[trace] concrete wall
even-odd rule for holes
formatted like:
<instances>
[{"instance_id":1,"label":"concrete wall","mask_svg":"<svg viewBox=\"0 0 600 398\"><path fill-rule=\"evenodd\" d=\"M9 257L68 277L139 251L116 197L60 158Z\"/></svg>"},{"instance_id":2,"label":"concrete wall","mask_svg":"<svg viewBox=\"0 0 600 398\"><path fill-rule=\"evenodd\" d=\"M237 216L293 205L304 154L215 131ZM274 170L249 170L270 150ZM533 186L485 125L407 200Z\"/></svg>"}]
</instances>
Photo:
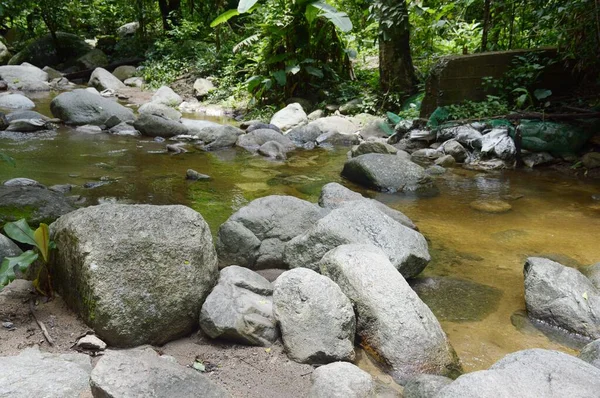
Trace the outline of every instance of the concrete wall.
<instances>
[{"instance_id":1,"label":"concrete wall","mask_svg":"<svg viewBox=\"0 0 600 398\"><path fill-rule=\"evenodd\" d=\"M426 83L425 94L421 110L421 117L428 117L438 106L442 106L461 103L466 100L475 101L483 101L488 94L494 94L493 92L485 91L482 78L489 76L499 79L513 66L512 62L515 57L536 51L547 57L558 58L557 50L553 49L545 49L543 50L520 50L497 52L491 52L479 54L450 56L441 59ZM569 93L575 84L575 79L564 62L558 62L545 70L538 88L551 89L554 95L563 95Z\"/></svg>"}]
</instances>

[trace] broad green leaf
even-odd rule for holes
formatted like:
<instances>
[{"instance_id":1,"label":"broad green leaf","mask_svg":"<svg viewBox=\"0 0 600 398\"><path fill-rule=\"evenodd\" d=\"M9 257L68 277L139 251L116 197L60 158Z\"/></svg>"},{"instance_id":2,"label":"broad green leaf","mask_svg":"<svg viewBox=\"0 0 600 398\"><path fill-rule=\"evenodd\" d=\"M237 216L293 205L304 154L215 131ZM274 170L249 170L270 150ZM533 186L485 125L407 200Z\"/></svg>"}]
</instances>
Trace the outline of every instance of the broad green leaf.
<instances>
[{"instance_id":1,"label":"broad green leaf","mask_svg":"<svg viewBox=\"0 0 600 398\"><path fill-rule=\"evenodd\" d=\"M522 94L516 99L516 103L519 108L523 106L526 103L527 99L527 94Z\"/></svg>"},{"instance_id":2,"label":"broad green leaf","mask_svg":"<svg viewBox=\"0 0 600 398\"><path fill-rule=\"evenodd\" d=\"M307 7L313 7L321 11L320 15L324 17L334 24L335 26L343 32L347 32L351 31L353 26L351 21L348 15L344 12L340 12L334 7L322 1L316 1L312 3Z\"/></svg>"},{"instance_id":3,"label":"broad green leaf","mask_svg":"<svg viewBox=\"0 0 600 398\"><path fill-rule=\"evenodd\" d=\"M3 153L0 153L0 160L8 164L13 167L16 167L16 164L15 159Z\"/></svg>"},{"instance_id":4,"label":"broad green leaf","mask_svg":"<svg viewBox=\"0 0 600 398\"><path fill-rule=\"evenodd\" d=\"M237 10L240 14L248 12L258 1L259 0L240 0Z\"/></svg>"},{"instance_id":5,"label":"broad green leaf","mask_svg":"<svg viewBox=\"0 0 600 398\"><path fill-rule=\"evenodd\" d=\"M280 86L285 86L287 81L286 74L287 73L283 70L278 70L280 71L277 71L272 74L275 79Z\"/></svg>"},{"instance_id":6,"label":"broad green leaf","mask_svg":"<svg viewBox=\"0 0 600 398\"><path fill-rule=\"evenodd\" d=\"M36 246L36 242L34 236L34 232L29 226L25 219L21 219L15 222L9 222L5 224L4 229L8 237L21 243L28 244L32 246Z\"/></svg>"},{"instance_id":7,"label":"broad green leaf","mask_svg":"<svg viewBox=\"0 0 600 398\"><path fill-rule=\"evenodd\" d=\"M261 83L262 79L262 77L260 76L253 76L249 78L245 83L249 92L253 92L256 87Z\"/></svg>"},{"instance_id":8,"label":"broad green leaf","mask_svg":"<svg viewBox=\"0 0 600 398\"><path fill-rule=\"evenodd\" d=\"M259 34L255 34L248 37L237 44L233 47L233 52L235 53L241 48L252 45L254 43L260 39L260 35Z\"/></svg>"},{"instance_id":9,"label":"broad green leaf","mask_svg":"<svg viewBox=\"0 0 600 398\"><path fill-rule=\"evenodd\" d=\"M239 11L235 9L231 9L226 11L220 15L211 22L210 27L213 28L221 24L226 22L233 17L239 15L240 13Z\"/></svg>"},{"instance_id":10,"label":"broad green leaf","mask_svg":"<svg viewBox=\"0 0 600 398\"><path fill-rule=\"evenodd\" d=\"M5 286L16 278L15 271L15 267L18 267L21 272L25 272L29 266L38 258L38 254L31 250L29 250L16 257L5 257L0 266L0 290Z\"/></svg>"},{"instance_id":11,"label":"broad green leaf","mask_svg":"<svg viewBox=\"0 0 600 398\"><path fill-rule=\"evenodd\" d=\"M304 67L307 72L308 73L312 75L323 79L324 75L321 69L311 66L306 66Z\"/></svg>"},{"instance_id":12,"label":"broad green leaf","mask_svg":"<svg viewBox=\"0 0 600 398\"><path fill-rule=\"evenodd\" d=\"M552 95L552 91L551 90L543 89L536 89L534 92L534 94L535 98L541 101L542 100Z\"/></svg>"},{"instance_id":13,"label":"broad green leaf","mask_svg":"<svg viewBox=\"0 0 600 398\"><path fill-rule=\"evenodd\" d=\"M300 70L301 69L299 65L292 65L294 66L290 66L286 67L286 73L290 73L294 75L296 75Z\"/></svg>"},{"instance_id":14,"label":"broad green leaf","mask_svg":"<svg viewBox=\"0 0 600 398\"><path fill-rule=\"evenodd\" d=\"M34 237L37 247L42 255L44 262L48 262L49 242L50 244L49 233L49 228L47 224L41 223L34 233Z\"/></svg>"}]
</instances>

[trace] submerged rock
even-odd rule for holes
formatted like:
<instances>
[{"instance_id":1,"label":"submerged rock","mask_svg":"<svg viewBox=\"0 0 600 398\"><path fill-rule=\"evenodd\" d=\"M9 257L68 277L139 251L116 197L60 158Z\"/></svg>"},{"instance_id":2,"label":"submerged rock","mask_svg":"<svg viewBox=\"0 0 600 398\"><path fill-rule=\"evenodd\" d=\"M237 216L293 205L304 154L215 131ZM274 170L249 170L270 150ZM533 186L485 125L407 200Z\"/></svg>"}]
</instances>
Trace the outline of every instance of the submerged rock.
<instances>
[{"instance_id":1,"label":"submerged rock","mask_svg":"<svg viewBox=\"0 0 600 398\"><path fill-rule=\"evenodd\" d=\"M511 210L512 206L508 203L504 201L498 200L488 200L482 199L484 200L480 200L474 201L470 203L470 207L475 210L487 213L497 214L501 213L505 213Z\"/></svg>"},{"instance_id":2,"label":"submerged rock","mask_svg":"<svg viewBox=\"0 0 600 398\"><path fill-rule=\"evenodd\" d=\"M111 100L90 92L84 89L77 89L70 92L61 93L51 101L50 108L53 115L68 124L79 125L91 124L96 125L103 125L110 117L115 116L123 121L129 121L134 120L134 116L133 111Z\"/></svg>"},{"instance_id":3,"label":"submerged rock","mask_svg":"<svg viewBox=\"0 0 600 398\"><path fill-rule=\"evenodd\" d=\"M312 382L309 398L332 398L336 397L343 398L371 398L376 396L376 386L371 375L352 364L347 362L336 362L323 366L321 366L314 370L311 376L311 384Z\"/></svg>"},{"instance_id":4,"label":"submerged rock","mask_svg":"<svg viewBox=\"0 0 600 398\"><path fill-rule=\"evenodd\" d=\"M529 257L524 266L525 297L526 305L529 316L594 340L600 338L600 291L578 270L564 266L556 262L544 258Z\"/></svg>"},{"instance_id":5,"label":"submerged rock","mask_svg":"<svg viewBox=\"0 0 600 398\"><path fill-rule=\"evenodd\" d=\"M145 344L162 344L191 332L198 324L198 314L203 302L218 278L217 259L208 226L200 214L183 206L117 205L106 204L78 210L57 220L51 227L51 237L56 243L58 249L54 258L52 268L57 289L70 307L104 340L111 345L123 347Z\"/></svg>"},{"instance_id":6,"label":"submerged rock","mask_svg":"<svg viewBox=\"0 0 600 398\"><path fill-rule=\"evenodd\" d=\"M383 213L373 204L365 201L350 202L339 208L332 210L328 215L313 223L312 227L302 234L289 241L285 246L284 255L284 260L291 268L302 267L318 270L318 263L327 252L341 245L350 244L371 244L382 249L396 269L405 277L409 278L417 275L424 269L430 260L427 242L421 234L401 224Z\"/></svg>"},{"instance_id":7,"label":"submerged rock","mask_svg":"<svg viewBox=\"0 0 600 398\"><path fill-rule=\"evenodd\" d=\"M597 396L600 389L600 370L577 358L560 352L540 349L531 349L513 353L508 355L496 363L488 370L469 373L461 376L453 382L439 391L436 397L451 398L505 398L516 397L529 398L550 397L554 398L571 397L590 397Z\"/></svg>"},{"instance_id":8,"label":"submerged rock","mask_svg":"<svg viewBox=\"0 0 600 398\"><path fill-rule=\"evenodd\" d=\"M432 180L426 174L424 169L420 166L412 162L395 155L377 154L366 154L347 161L343 167L342 175L352 181L368 187L374 188L382 191L397 192L425 192L435 190Z\"/></svg>"},{"instance_id":9,"label":"submerged rock","mask_svg":"<svg viewBox=\"0 0 600 398\"><path fill-rule=\"evenodd\" d=\"M203 174L200 173L192 169L188 169L186 173L186 179L194 181L205 180L210 180L211 178L210 176Z\"/></svg>"},{"instance_id":10,"label":"submerged rock","mask_svg":"<svg viewBox=\"0 0 600 398\"><path fill-rule=\"evenodd\" d=\"M219 228L216 245L221 264L226 265L235 264L253 269L284 268L283 253L285 243L312 227L315 222L322 217L322 212L315 204L290 196L281 196L273 195L254 200L236 212Z\"/></svg>"},{"instance_id":11,"label":"submerged rock","mask_svg":"<svg viewBox=\"0 0 600 398\"><path fill-rule=\"evenodd\" d=\"M94 397L152 397L187 398L200 395L204 398L221 398L230 397L226 390L198 371L180 365L171 357L162 357L149 347L119 351L108 350L101 358L91 373L89 381Z\"/></svg>"},{"instance_id":12,"label":"submerged rock","mask_svg":"<svg viewBox=\"0 0 600 398\"><path fill-rule=\"evenodd\" d=\"M455 353L435 316L410 287L400 273L398 273L383 251L371 245L343 245L327 253L319 264L321 273L335 281L352 302L355 308L357 320L357 333L361 340L361 345L369 352L387 369L397 382L404 384L413 377L422 373L442 375L451 375L458 371L460 367Z\"/></svg>"},{"instance_id":13,"label":"submerged rock","mask_svg":"<svg viewBox=\"0 0 600 398\"><path fill-rule=\"evenodd\" d=\"M269 281L249 269L237 266L229 266L221 270L218 284L209 295L203 305L200 314L200 325L203 331L212 338L219 338L245 344L263 346L269 346L276 341L279 335L273 312L273 287Z\"/></svg>"},{"instance_id":14,"label":"submerged rock","mask_svg":"<svg viewBox=\"0 0 600 398\"><path fill-rule=\"evenodd\" d=\"M342 360L350 361L354 359L354 339L356 322L351 302L332 280L304 267L285 272L274 282L273 305L273 313L281 329L283 342L286 352L291 359L300 363L321 364Z\"/></svg>"}]
</instances>

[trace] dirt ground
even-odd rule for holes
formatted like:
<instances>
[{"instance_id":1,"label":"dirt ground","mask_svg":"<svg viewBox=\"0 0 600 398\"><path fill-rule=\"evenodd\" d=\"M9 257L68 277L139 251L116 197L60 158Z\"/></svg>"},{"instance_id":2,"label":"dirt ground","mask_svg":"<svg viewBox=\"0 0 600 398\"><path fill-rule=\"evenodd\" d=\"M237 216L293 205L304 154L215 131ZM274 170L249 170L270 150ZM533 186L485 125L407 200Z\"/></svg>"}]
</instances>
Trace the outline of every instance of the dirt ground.
<instances>
[{"instance_id":1,"label":"dirt ground","mask_svg":"<svg viewBox=\"0 0 600 398\"><path fill-rule=\"evenodd\" d=\"M198 332L191 336L169 343L162 347L153 347L161 354L173 356L182 366L191 366L197 359L203 362L210 372L204 373L224 387L235 397L304 397L308 395L312 366L295 363L287 358L280 343L269 348L244 346L221 342L211 341ZM24 281L17 282L26 288L13 289L9 285L0 295L0 323L10 322L14 325L11 329L0 325L0 356L16 355L25 348L38 344L42 351L57 353L74 352L71 348L78 338L90 330L76 315L69 310L63 300L59 296L50 301L29 293L26 287L31 285ZM37 319L44 324L54 342L53 347L48 344L30 311L29 300L34 300L37 304L34 308Z\"/></svg>"}]
</instances>

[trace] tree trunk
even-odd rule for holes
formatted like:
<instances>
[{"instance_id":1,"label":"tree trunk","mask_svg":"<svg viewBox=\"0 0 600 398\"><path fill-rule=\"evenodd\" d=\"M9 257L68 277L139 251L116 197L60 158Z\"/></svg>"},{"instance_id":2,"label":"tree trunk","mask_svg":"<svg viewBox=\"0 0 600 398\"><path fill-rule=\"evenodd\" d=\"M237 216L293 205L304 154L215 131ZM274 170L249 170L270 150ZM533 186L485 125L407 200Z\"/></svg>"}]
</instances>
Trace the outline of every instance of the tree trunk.
<instances>
[{"instance_id":1,"label":"tree trunk","mask_svg":"<svg viewBox=\"0 0 600 398\"><path fill-rule=\"evenodd\" d=\"M481 52L485 52L487 50L488 34L489 34L491 18L490 19L491 0L485 0L484 6L483 27L482 35Z\"/></svg>"},{"instance_id":2,"label":"tree trunk","mask_svg":"<svg viewBox=\"0 0 600 398\"><path fill-rule=\"evenodd\" d=\"M410 48L410 25L408 17L408 9L405 0L399 2L392 0L384 0L380 2L385 6L394 7L398 7L400 12L401 17L390 27L380 23L379 48L379 58L380 82L382 90L386 93L397 92L407 95L413 94L416 89L417 80L412 60Z\"/></svg>"},{"instance_id":3,"label":"tree trunk","mask_svg":"<svg viewBox=\"0 0 600 398\"><path fill-rule=\"evenodd\" d=\"M164 30L167 31L171 30L175 26L179 25L180 15L180 0L158 0Z\"/></svg>"}]
</instances>

